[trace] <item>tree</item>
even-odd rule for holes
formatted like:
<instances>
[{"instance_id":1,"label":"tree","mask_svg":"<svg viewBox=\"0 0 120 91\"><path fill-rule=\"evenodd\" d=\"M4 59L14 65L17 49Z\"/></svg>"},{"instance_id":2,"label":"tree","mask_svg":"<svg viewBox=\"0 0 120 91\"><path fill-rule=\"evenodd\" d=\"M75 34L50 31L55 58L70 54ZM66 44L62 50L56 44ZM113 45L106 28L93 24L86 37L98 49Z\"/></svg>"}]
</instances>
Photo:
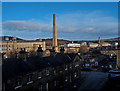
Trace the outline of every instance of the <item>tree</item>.
<instances>
[{"instance_id":1,"label":"tree","mask_svg":"<svg viewBox=\"0 0 120 91\"><path fill-rule=\"evenodd\" d=\"M85 45L84 45L80 47L79 52L83 54L84 53L90 52L89 51L89 47L88 47Z\"/></svg>"}]
</instances>

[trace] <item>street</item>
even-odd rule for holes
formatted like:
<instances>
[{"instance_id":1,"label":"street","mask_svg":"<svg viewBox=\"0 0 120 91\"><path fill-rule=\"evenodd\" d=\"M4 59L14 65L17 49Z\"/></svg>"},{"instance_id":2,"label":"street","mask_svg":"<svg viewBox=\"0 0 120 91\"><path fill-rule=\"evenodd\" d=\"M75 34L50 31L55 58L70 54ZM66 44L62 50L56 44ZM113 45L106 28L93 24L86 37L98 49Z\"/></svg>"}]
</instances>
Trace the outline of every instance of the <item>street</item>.
<instances>
[{"instance_id":1,"label":"street","mask_svg":"<svg viewBox=\"0 0 120 91\"><path fill-rule=\"evenodd\" d=\"M82 77L85 77L84 82L83 80L83 84L82 82L80 86L76 91L97 91L95 90L100 91L101 90L107 81L108 80L107 75L108 77L108 73L100 72L93 71L89 72L82 71L81 73Z\"/></svg>"},{"instance_id":2,"label":"street","mask_svg":"<svg viewBox=\"0 0 120 91\"><path fill-rule=\"evenodd\" d=\"M116 81L112 80L108 80L101 91L120 91L120 79Z\"/></svg>"}]
</instances>

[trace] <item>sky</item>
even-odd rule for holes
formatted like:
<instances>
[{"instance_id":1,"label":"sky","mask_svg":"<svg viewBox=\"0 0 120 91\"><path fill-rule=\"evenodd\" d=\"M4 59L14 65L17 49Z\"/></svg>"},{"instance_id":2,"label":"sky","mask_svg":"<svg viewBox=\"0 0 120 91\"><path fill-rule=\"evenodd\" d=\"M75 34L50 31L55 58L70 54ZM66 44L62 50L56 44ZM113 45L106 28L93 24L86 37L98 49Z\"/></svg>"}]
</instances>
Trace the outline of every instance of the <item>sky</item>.
<instances>
[{"instance_id":1,"label":"sky","mask_svg":"<svg viewBox=\"0 0 120 91\"><path fill-rule=\"evenodd\" d=\"M1 0L4 2L118 2L120 0Z\"/></svg>"},{"instance_id":2,"label":"sky","mask_svg":"<svg viewBox=\"0 0 120 91\"><path fill-rule=\"evenodd\" d=\"M57 30L57 36L59 39L76 40L93 40L98 39L99 36L103 39L118 37L118 3L116 2L57 2L8 2L3 2L2 5L2 34L8 36L14 36L26 39L46 38L52 38L53 25L53 14L56 14Z\"/></svg>"}]
</instances>

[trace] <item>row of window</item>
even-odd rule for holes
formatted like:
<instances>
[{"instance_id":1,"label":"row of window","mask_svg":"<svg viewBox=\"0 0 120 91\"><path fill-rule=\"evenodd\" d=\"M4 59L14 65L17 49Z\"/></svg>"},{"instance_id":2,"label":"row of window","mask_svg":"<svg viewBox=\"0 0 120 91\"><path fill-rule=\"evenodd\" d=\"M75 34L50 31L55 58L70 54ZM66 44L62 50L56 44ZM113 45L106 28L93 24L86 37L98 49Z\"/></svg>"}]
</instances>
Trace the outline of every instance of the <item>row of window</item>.
<instances>
[{"instance_id":1,"label":"row of window","mask_svg":"<svg viewBox=\"0 0 120 91\"><path fill-rule=\"evenodd\" d=\"M79 62L77 60L75 63L75 67L78 67L79 66ZM68 70L68 65L65 65L65 70ZM72 69L72 64L71 65L70 63L69 68Z\"/></svg>"},{"instance_id":2,"label":"row of window","mask_svg":"<svg viewBox=\"0 0 120 91\"><path fill-rule=\"evenodd\" d=\"M7 48L0 48L0 52L2 50L3 51L7 51ZM9 50L12 50L12 48L9 48Z\"/></svg>"},{"instance_id":3,"label":"row of window","mask_svg":"<svg viewBox=\"0 0 120 91\"><path fill-rule=\"evenodd\" d=\"M15 89L16 89L22 86L21 79L22 78L19 78L17 79L15 85L16 83ZM32 75L31 74L27 76L27 84L33 83ZM42 72L39 72L38 75L38 79L41 79L42 77ZM49 74L49 70L47 68L46 70L46 76L50 75Z\"/></svg>"},{"instance_id":4,"label":"row of window","mask_svg":"<svg viewBox=\"0 0 120 91\"><path fill-rule=\"evenodd\" d=\"M39 91L43 91L44 89L43 90L43 85L40 85L38 88ZM46 91L50 90L49 89L49 83L44 84L46 85L46 89L45 87ZM57 83L55 79L53 85L54 83L54 87L58 86L57 85ZM77 72L74 72L74 78L78 77L77 76ZM68 82L68 76L65 77L65 82ZM71 83L72 79L71 74L69 77Z\"/></svg>"},{"instance_id":5,"label":"row of window","mask_svg":"<svg viewBox=\"0 0 120 91\"><path fill-rule=\"evenodd\" d=\"M15 85L15 89L22 87L22 82L21 78L17 78L19 79L16 79ZM33 83L32 75L31 74L27 76L27 85ZM65 82L68 82L68 77L69 77L71 83L72 79L71 75L68 75L70 76L65 76ZM41 79L42 77L42 73L40 71L38 74L38 79ZM74 72L74 78L78 77L77 76L77 72ZM43 87L44 86L40 85L39 90L42 91ZM49 71L46 70L46 75L49 75ZM56 80L54 80L54 86L58 85L56 84ZM46 91L48 88L48 83L46 83Z\"/></svg>"},{"instance_id":6,"label":"row of window","mask_svg":"<svg viewBox=\"0 0 120 91\"><path fill-rule=\"evenodd\" d=\"M17 44L17 48L19 46L25 46L30 47L34 45L32 44ZM7 45L0 45L0 47L13 47L13 44L9 45L5 44Z\"/></svg>"},{"instance_id":7,"label":"row of window","mask_svg":"<svg viewBox=\"0 0 120 91\"><path fill-rule=\"evenodd\" d=\"M0 45L0 47L7 47L7 45Z\"/></svg>"},{"instance_id":8,"label":"row of window","mask_svg":"<svg viewBox=\"0 0 120 91\"><path fill-rule=\"evenodd\" d=\"M38 91L43 91L44 89L43 85L41 85L38 87ZM46 91L49 91L49 83L46 83L45 86ZM54 82L54 87L58 86L56 84L56 79Z\"/></svg>"}]
</instances>

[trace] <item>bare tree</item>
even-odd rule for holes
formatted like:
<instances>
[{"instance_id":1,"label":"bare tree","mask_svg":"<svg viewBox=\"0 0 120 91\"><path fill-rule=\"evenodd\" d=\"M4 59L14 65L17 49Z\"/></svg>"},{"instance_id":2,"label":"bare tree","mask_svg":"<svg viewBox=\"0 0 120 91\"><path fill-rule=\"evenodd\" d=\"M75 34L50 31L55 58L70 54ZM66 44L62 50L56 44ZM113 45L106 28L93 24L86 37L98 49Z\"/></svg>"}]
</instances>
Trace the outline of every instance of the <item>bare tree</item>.
<instances>
[{"instance_id":1,"label":"bare tree","mask_svg":"<svg viewBox=\"0 0 120 91\"><path fill-rule=\"evenodd\" d=\"M88 47L85 45L84 45L80 47L79 52L81 53L85 53L89 52L89 47Z\"/></svg>"}]
</instances>

